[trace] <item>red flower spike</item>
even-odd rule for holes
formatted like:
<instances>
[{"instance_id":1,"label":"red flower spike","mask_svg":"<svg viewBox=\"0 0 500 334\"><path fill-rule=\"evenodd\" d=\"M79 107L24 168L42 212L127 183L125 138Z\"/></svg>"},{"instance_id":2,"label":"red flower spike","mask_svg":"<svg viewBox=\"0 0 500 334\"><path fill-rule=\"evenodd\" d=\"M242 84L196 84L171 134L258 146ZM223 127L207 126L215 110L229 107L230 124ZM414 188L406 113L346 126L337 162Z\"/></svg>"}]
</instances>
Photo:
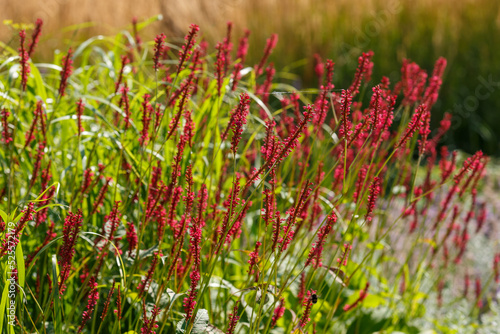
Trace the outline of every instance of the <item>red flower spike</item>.
<instances>
[{"instance_id":1,"label":"red flower spike","mask_svg":"<svg viewBox=\"0 0 500 334\"><path fill-rule=\"evenodd\" d=\"M82 125L82 122L81 117L82 117L85 106L85 104L82 100L81 97L77 103L76 111L77 117L78 135L80 137L82 131L84 131L84 129Z\"/></svg>"},{"instance_id":2,"label":"red flower spike","mask_svg":"<svg viewBox=\"0 0 500 334\"><path fill-rule=\"evenodd\" d=\"M231 142L231 150L235 156L236 155L237 147L241 138L241 135L243 131L243 127L246 123L246 119L249 112L250 100L250 96L246 93L242 93L240 96L240 101L238 106L234 112L232 118L231 116L232 123L229 125L233 131L233 136Z\"/></svg>"},{"instance_id":3,"label":"red flower spike","mask_svg":"<svg viewBox=\"0 0 500 334\"><path fill-rule=\"evenodd\" d=\"M401 138L395 146L395 150L405 145L409 139L413 137L414 133L422 127L424 123L424 120L427 114L427 107L424 105L420 105L417 109L413 115L411 120Z\"/></svg>"},{"instance_id":4,"label":"red flower spike","mask_svg":"<svg viewBox=\"0 0 500 334\"><path fill-rule=\"evenodd\" d=\"M84 327L88 320L90 320L92 316L92 314L99 298L99 293L97 289L98 284L95 282L95 278L93 277L92 277L89 282L90 289L91 289L88 296L88 300L87 309L83 312L82 321L77 333L81 333Z\"/></svg>"},{"instance_id":5,"label":"red flower spike","mask_svg":"<svg viewBox=\"0 0 500 334\"><path fill-rule=\"evenodd\" d=\"M349 89L353 97L359 93L359 87L364 76L365 81L369 81L365 79L370 79L371 75L371 68L373 67L373 63L371 63L371 59L374 55L373 51L369 51L369 52L361 54L363 55L358 58L358 68L357 68L354 80Z\"/></svg>"},{"instance_id":6,"label":"red flower spike","mask_svg":"<svg viewBox=\"0 0 500 334\"><path fill-rule=\"evenodd\" d=\"M372 216L375 205L377 198L381 191L381 181L380 177L374 177L374 178L370 186L370 192L368 198L368 203L367 212L364 219L370 222L372 221Z\"/></svg>"},{"instance_id":7,"label":"red flower spike","mask_svg":"<svg viewBox=\"0 0 500 334\"><path fill-rule=\"evenodd\" d=\"M121 96L120 102L119 103L119 107L122 108L125 115L124 122L125 120L125 130L129 129L130 123L131 113L130 108L128 94L129 89L126 84L120 88Z\"/></svg>"},{"instance_id":8,"label":"red flower spike","mask_svg":"<svg viewBox=\"0 0 500 334\"><path fill-rule=\"evenodd\" d=\"M149 319L147 316L145 304L145 301L143 301L143 325L141 328L141 334L155 334L157 333L153 330L159 327L156 323L157 321L156 319L160 313L160 308L156 305L154 305L152 310L151 312L151 316Z\"/></svg>"},{"instance_id":9,"label":"red flower spike","mask_svg":"<svg viewBox=\"0 0 500 334\"><path fill-rule=\"evenodd\" d=\"M6 146L7 145L14 140L13 139L9 129L8 116L9 118L10 112L5 108L3 108L0 113L2 128L2 140Z\"/></svg>"},{"instance_id":10,"label":"red flower spike","mask_svg":"<svg viewBox=\"0 0 500 334\"><path fill-rule=\"evenodd\" d=\"M33 215L35 211L33 202L30 202L25 210L23 210L23 215L19 221L18 221L16 226L13 232L7 232L2 242L2 247L0 253L0 257L4 256L9 248L15 249L15 248L19 242L20 237L23 230L26 225L29 221L33 220Z\"/></svg>"},{"instance_id":11,"label":"red flower spike","mask_svg":"<svg viewBox=\"0 0 500 334\"><path fill-rule=\"evenodd\" d=\"M320 55L316 53L315 55L314 53L314 71L318 79L318 87L321 87L323 79L324 71L324 67L325 67Z\"/></svg>"},{"instance_id":12,"label":"red flower spike","mask_svg":"<svg viewBox=\"0 0 500 334\"><path fill-rule=\"evenodd\" d=\"M123 78L123 74L125 66L129 63L129 59L127 55L122 55L121 58L121 67L119 73L117 82L115 84L115 94L119 91ZM122 100L121 102L120 100L120 108L121 106Z\"/></svg>"},{"instance_id":13,"label":"red flower spike","mask_svg":"<svg viewBox=\"0 0 500 334\"><path fill-rule=\"evenodd\" d=\"M165 34L161 33L161 34L157 35L155 39L155 43L153 61L154 65L153 67L155 71L158 71L161 65L159 62L161 58L165 48L164 44L163 44L166 38Z\"/></svg>"},{"instance_id":14,"label":"red flower spike","mask_svg":"<svg viewBox=\"0 0 500 334\"><path fill-rule=\"evenodd\" d=\"M493 264L494 278L496 283L500 283L500 253L496 253L498 254L495 254Z\"/></svg>"},{"instance_id":15,"label":"red flower spike","mask_svg":"<svg viewBox=\"0 0 500 334\"><path fill-rule=\"evenodd\" d=\"M69 212L65 220L63 230L63 244L59 252L59 259L58 263L60 268L60 276L59 289L61 296L65 289L65 284L64 284L70 273L72 259L75 253L75 247L78 236L83 220L82 215L80 209L76 214Z\"/></svg>"},{"instance_id":16,"label":"red flower spike","mask_svg":"<svg viewBox=\"0 0 500 334\"><path fill-rule=\"evenodd\" d=\"M100 318L103 319L105 318L109 309L109 305L115 289L116 280L113 280L113 284L109 292L106 300L104 304L103 310Z\"/></svg>"},{"instance_id":17,"label":"red flower spike","mask_svg":"<svg viewBox=\"0 0 500 334\"><path fill-rule=\"evenodd\" d=\"M247 29L244 33L244 36L240 39L238 47L236 59L240 59L240 63L244 63L248 52L248 46L249 48L248 42L249 36L251 32Z\"/></svg>"},{"instance_id":18,"label":"red flower spike","mask_svg":"<svg viewBox=\"0 0 500 334\"><path fill-rule=\"evenodd\" d=\"M331 232L333 227L337 220L337 217L334 212L327 217L325 225L320 228L318 234L317 238L317 242L313 244L306 261L305 266L306 268L309 264L313 263L314 267L317 268L322 266L321 260L321 256L326 239Z\"/></svg>"},{"instance_id":19,"label":"red flower spike","mask_svg":"<svg viewBox=\"0 0 500 334\"><path fill-rule=\"evenodd\" d=\"M253 267L258 263L259 259L259 247L263 244L259 241L257 241L254 249L250 254L250 258L248 261L248 262L250 265L248 271L251 275L252 274L254 273Z\"/></svg>"},{"instance_id":20,"label":"red flower spike","mask_svg":"<svg viewBox=\"0 0 500 334\"><path fill-rule=\"evenodd\" d=\"M233 308L233 310L230 314L228 329L227 328L226 334L234 334L235 332L236 325L238 322L240 318L237 314L239 304L239 300L238 300Z\"/></svg>"},{"instance_id":21,"label":"red flower spike","mask_svg":"<svg viewBox=\"0 0 500 334\"><path fill-rule=\"evenodd\" d=\"M179 62L177 68L177 76L183 68L184 63L189 60L191 56L193 47L196 42L195 37L196 39L196 35L199 30L199 26L195 24L191 24L190 28L190 32L186 35L185 40L186 41L181 50L179 53Z\"/></svg>"},{"instance_id":22,"label":"red flower spike","mask_svg":"<svg viewBox=\"0 0 500 334\"><path fill-rule=\"evenodd\" d=\"M25 44L26 33L24 29L19 32L20 40L20 44L19 53L21 69L21 86L23 91L25 91L27 86L27 82L30 71L29 56L28 52L26 51Z\"/></svg>"},{"instance_id":23,"label":"red flower spike","mask_svg":"<svg viewBox=\"0 0 500 334\"><path fill-rule=\"evenodd\" d=\"M316 290L309 290L307 294L307 298L303 301L303 305L305 308L301 318L300 319L298 325L298 327L304 328L311 319L309 318L313 303L312 296L314 294L316 294Z\"/></svg>"},{"instance_id":24,"label":"red flower spike","mask_svg":"<svg viewBox=\"0 0 500 334\"><path fill-rule=\"evenodd\" d=\"M344 138L348 141L352 133L351 128L352 130L352 124L350 120L350 107L352 103L352 98L351 91L347 90L343 90L341 96L341 115L342 123L339 130L339 137Z\"/></svg>"},{"instance_id":25,"label":"red flower spike","mask_svg":"<svg viewBox=\"0 0 500 334\"><path fill-rule=\"evenodd\" d=\"M136 17L135 16L132 20L133 30L136 47L139 52L143 51L142 50L142 41L138 33L137 25L138 21Z\"/></svg>"},{"instance_id":26,"label":"red flower spike","mask_svg":"<svg viewBox=\"0 0 500 334\"><path fill-rule=\"evenodd\" d=\"M264 66L266 62L273 50L276 46L278 39L278 35L273 33L269 39L267 39L266 46L264 50L264 54L259 63L255 68L255 70L256 76L260 76L262 74Z\"/></svg>"},{"instance_id":27,"label":"red flower spike","mask_svg":"<svg viewBox=\"0 0 500 334\"><path fill-rule=\"evenodd\" d=\"M63 57L62 62L62 69L60 75L61 78L58 92L60 97L64 96L65 95L65 91L67 87L67 83L68 79L71 75L73 70L72 64L73 62L72 58L73 52L71 48L70 47L67 54Z\"/></svg>"},{"instance_id":28,"label":"red flower spike","mask_svg":"<svg viewBox=\"0 0 500 334\"><path fill-rule=\"evenodd\" d=\"M143 297L144 293L148 293L158 262L159 257L163 256L162 255L161 253L155 252L150 268L149 268L145 278L142 279L140 284L137 287L139 295Z\"/></svg>"},{"instance_id":29,"label":"red flower spike","mask_svg":"<svg viewBox=\"0 0 500 334\"><path fill-rule=\"evenodd\" d=\"M217 51L215 67L216 68L217 88L218 92L218 96L221 96L222 83L224 78L224 69L227 65L226 62L224 44L220 43L217 43L216 47Z\"/></svg>"},{"instance_id":30,"label":"red flower spike","mask_svg":"<svg viewBox=\"0 0 500 334\"><path fill-rule=\"evenodd\" d=\"M353 309L360 303L365 299L368 294L368 292L367 292L370 285L369 283L366 283L365 287L362 291L361 289L359 296L352 305L346 304L343 308L344 311L347 312Z\"/></svg>"},{"instance_id":31,"label":"red flower spike","mask_svg":"<svg viewBox=\"0 0 500 334\"><path fill-rule=\"evenodd\" d=\"M117 302L117 307L114 311L114 312L117 316L119 322L121 319L122 308L121 305L121 297L120 286L118 287Z\"/></svg>"},{"instance_id":32,"label":"red flower spike","mask_svg":"<svg viewBox=\"0 0 500 334\"><path fill-rule=\"evenodd\" d=\"M38 44L39 38L40 37L43 24L43 20L39 18L36 21L34 30L31 38L31 42L28 48L28 56L31 57L34 51L37 44Z\"/></svg>"},{"instance_id":33,"label":"red flower spike","mask_svg":"<svg viewBox=\"0 0 500 334\"><path fill-rule=\"evenodd\" d=\"M276 325L278 320L284 315L285 309L284 304L285 306L284 298L280 298L280 300L278 306L274 309L271 323L270 328L274 328Z\"/></svg>"}]
</instances>

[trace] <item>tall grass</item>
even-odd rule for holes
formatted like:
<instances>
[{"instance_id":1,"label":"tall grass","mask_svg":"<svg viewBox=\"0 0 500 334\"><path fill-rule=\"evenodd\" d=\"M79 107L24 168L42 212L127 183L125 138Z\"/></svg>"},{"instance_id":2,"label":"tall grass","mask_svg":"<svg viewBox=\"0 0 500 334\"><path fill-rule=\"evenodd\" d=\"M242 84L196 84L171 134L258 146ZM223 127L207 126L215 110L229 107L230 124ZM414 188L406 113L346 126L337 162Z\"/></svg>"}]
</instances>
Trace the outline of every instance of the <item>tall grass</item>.
<instances>
[{"instance_id":1,"label":"tall grass","mask_svg":"<svg viewBox=\"0 0 500 334\"><path fill-rule=\"evenodd\" d=\"M391 84L388 79L371 79L376 57L370 51L359 56L350 84L339 88L334 74L340 65L327 60L315 67L320 86L300 92L267 60L275 48L276 36L269 37L260 62L251 63L246 59L247 39L229 32L216 48L202 41L194 24L181 45L158 35L153 43L131 30L109 37L95 37L55 55L51 63L34 63L28 53L29 33L19 49L7 48L1 63L2 148L1 152L1 215L3 223L2 306L14 300L16 319L13 327L5 308L0 306L0 318L7 331L48 332L234 333L301 332L369 333L380 331L417 333L426 329L452 333L454 324L442 320L440 314L454 314L465 332L479 328L489 330L498 307L493 291L498 282L499 263L494 261L494 248L488 255L489 266L478 273L469 272L473 261L468 241L471 236L483 237L489 227L485 222L486 208L480 193L488 159L481 151L467 158L438 145L451 124L447 115L435 134L428 128L447 61L439 59L429 75L416 64L405 62L403 80ZM14 251L16 271L10 271L7 252ZM462 284L475 280L477 290L462 291ZM12 276L18 286L12 300L8 293ZM15 248L7 242L16 239Z\"/></svg>"}]
</instances>

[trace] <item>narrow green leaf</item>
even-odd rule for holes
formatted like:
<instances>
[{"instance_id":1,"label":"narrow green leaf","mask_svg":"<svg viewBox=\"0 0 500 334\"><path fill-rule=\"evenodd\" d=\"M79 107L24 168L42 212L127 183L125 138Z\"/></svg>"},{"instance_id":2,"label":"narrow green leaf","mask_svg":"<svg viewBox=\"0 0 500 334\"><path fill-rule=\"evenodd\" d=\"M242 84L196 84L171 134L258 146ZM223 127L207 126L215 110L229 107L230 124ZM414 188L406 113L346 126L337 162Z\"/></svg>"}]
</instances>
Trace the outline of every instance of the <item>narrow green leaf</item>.
<instances>
[{"instance_id":1,"label":"narrow green leaf","mask_svg":"<svg viewBox=\"0 0 500 334\"><path fill-rule=\"evenodd\" d=\"M16 260L18 272L18 277L19 285L23 288L24 288L25 278L25 264L23 252L22 247L21 240L19 240L19 242L16 248L15 254L16 256Z\"/></svg>"}]
</instances>

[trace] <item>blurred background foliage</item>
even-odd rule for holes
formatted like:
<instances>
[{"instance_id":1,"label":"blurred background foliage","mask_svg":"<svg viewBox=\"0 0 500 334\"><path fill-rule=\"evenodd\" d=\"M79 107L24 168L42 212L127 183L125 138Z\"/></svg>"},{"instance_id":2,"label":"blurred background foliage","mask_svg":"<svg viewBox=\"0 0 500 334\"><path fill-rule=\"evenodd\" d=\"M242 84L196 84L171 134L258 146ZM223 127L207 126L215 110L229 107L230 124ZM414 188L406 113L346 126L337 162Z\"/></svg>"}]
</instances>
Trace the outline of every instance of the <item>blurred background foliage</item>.
<instances>
[{"instance_id":1,"label":"blurred background foliage","mask_svg":"<svg viewBox=\"0 0 500 334\"><path fill-rule=\"evenodd\" d=\"M279 35L278 45L271 59L278 70L296 74L293 84L298 88L316 87L318 81L314 76L314 54L319 53L323 59L330 58L336 63L334 81L337 88L345 88L350 84L361 52L371 50L375 52L373 80L378 82L382 75L389 76L393 84L399 79L402 60L407 57L430 72L439 56L447 57L448 63L439 100L433 109L433 126L437 126L444 112L451 112L453 116L452 130L445 139L450 148L459 148L470 153L481 148L486 154L500 156L500 0L422 0L418 1L402 0L250 0L188 0L178 1L156 0L44 0L0 0L0 19L20 23L31 23L41 17L44 21L43 37L33 61L44 61L52 59L54 49L67 47L96 34L114 34L123 29L130 29L133 16L143 21L160 14L161 18L140 32L144 40L151 40L157 32L165 32L172 42L179 41L186 33L190 22L199 24L204 36L210 43L221 40L225 35L227 21L234 22L233 37L234 45L247 27L252 32L250 38L249 63L255 63L261 56L266 40L273 32ZM16 29L8 22L0 28L0 40L17 49Z\"/></svg>"}]
</instances>

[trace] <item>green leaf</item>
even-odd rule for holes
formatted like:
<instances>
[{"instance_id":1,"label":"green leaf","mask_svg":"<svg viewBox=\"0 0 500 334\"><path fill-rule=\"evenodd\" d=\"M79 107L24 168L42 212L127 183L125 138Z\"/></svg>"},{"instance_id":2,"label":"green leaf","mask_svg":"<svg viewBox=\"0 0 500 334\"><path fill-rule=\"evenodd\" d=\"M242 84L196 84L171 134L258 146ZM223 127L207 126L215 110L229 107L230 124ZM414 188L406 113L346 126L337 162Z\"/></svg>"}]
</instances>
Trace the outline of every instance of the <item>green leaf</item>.
<instances>
[{"instance_id":1,"label":"green leaf","mask_svg":"<svg viewBox=\"0 0 500 334\"><path fill-rule=\"evenodd\" d=\"M8 216L4 211L0 210L0 216L6 225L8 222Z\"/></svg>"},{"instance_id":2,"label":"green leaf","mask_svg":"<svg viewBox=\"0 0 500 334\"><path fill-rule=\"evenodd\" d=\"M18 272L18 277L19 285L23 288L24 288L25 278L25 264L23 252L21 243L20 239L16 249L15 253Z\"/></svg>"},{"instance_id":3,"label":"green leaf","mask_svg":"<svg viewBox=\"0 0 500 334\"><path fill-rule=\"evenodd\" d=\"M190 333L194 334L198 334L207 333L207 329L209 325L209 320L208 311L205 309L200 309L197 313L195 319L194 318L192 329ZM186 333L187 325L187 324L183 318L182 320L177 323L176 332L177 334L181 334Z\"/></svg>"},{"instance_id":4,"label":"green leaf","mask_svg":"<svg viewBox=\"0 0 500 334\"><path fill-rule=\"evenodd\" d=\"M5 281L5 285L3 291L0 306L0 330L4 331L3 330L3 324L6 308L6 302L8 298L8 291L9 285L7 281Z\"/></svg>"},{"instance_id":5,"label":"green leaf","mask_svg":"<svg viewBox=\"0 0 500 334\"><path fill-rule=\"evenodd\" d=\"M54 305L55 323L56 333L61 333L62 331L62 326L60 308L59 290L58 277L57 258L55 254L53 254L52 257L52 271L53 279L52 277L53 287L53 295Z\"/></svg>"}]
</instances>

